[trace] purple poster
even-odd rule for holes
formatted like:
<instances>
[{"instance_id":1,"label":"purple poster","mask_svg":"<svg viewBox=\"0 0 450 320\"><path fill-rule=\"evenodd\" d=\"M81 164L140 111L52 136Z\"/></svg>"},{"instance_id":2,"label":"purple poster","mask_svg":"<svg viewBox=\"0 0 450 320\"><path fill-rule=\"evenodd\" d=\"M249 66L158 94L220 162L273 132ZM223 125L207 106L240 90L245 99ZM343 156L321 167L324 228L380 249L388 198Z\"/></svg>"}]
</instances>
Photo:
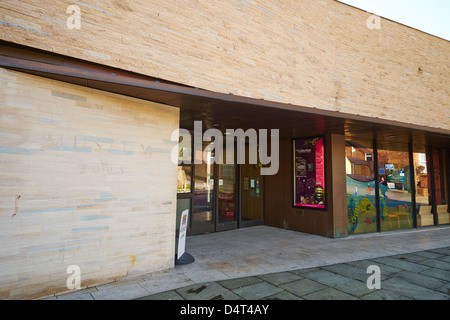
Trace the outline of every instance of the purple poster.
<instances>
[{"instance_id":1,"label":"purple poster","mask_svg":"<svg viewBox=\"0 0 450 320\"><path fill-rule=\"evenodd\" d=\"M299 207L307 207L325 209L325 176L324 153L324 137L314 137L316 138L295 139L293 140L294 156L294 206Z\"/></svg>"}]
</instances>

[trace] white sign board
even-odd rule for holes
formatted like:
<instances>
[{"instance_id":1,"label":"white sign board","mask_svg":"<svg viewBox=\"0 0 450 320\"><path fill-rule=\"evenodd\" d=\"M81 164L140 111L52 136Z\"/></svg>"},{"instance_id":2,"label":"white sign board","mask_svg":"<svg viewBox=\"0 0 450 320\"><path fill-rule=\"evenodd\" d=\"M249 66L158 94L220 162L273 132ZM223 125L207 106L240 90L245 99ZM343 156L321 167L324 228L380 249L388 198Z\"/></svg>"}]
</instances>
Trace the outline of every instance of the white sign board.
<instances>
[{"instance_id":1,"label":"white sign board","mask_svg":"<svg viewBox=\"0 0 450 320\"><path fill-rule=\"evenodd\" d=\"M185 250L185 245L187 228L188 218L188 214L189 210L187 209L182 212L180 223L179 236L178 245L177 256L178 260L184 254Z\"/></svg>"}]
</instances>

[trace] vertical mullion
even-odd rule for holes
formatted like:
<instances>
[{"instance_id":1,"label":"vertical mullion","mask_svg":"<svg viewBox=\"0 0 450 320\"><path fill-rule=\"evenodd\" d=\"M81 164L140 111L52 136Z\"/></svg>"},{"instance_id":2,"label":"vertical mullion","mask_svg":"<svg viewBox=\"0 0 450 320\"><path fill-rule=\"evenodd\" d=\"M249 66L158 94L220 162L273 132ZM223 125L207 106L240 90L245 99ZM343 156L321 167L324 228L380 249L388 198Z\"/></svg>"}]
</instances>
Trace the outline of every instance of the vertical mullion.
<instances>
[{"instance_id":1,"label":"vertical mullion","mask_svg":"<svg viewBox=\"0 0 450 320\"><path fill-rule=\"evenodd\" d=\"M236 226L238 229L241 228L241 192L242 188L241 183L241 164L237 164L235 161L235 168L236 168L235 172L236 178L235 176L236 181L235 186L236 184L235 197L235 214L237 214L236 219L237 226Z\"/></svg>"},{"instance_id":2,"label":"vertical mullion","mask_svg":"<svg viewBox=\"0 0 450 320\"><path fill-rule=\"evenodd\" d=\"M410 172L410 177L411 197L412 202L413 218L413 228L417 228L416 204L416 186L415 177L416 179L415 172L413 154L413 147L411 141L408 145L409 158Z\"/></svg>"},{"instance_id":3,"label":"vertical mullion","mask_svg":"<svg viewBox=\"0 0 450 320\"><path fill-rule=\"evenodd\" d=\"M437 218L437 209L436 194L435 185L434 160L433 148L430 146L428 149L429 156L430 162L430 166L431 194L432 206L433 220L435 227L438 223Z\"/></svg>"},{"instance_id":4,"label":"vertical mullion","mask_svg":"<svg viewBox=\"0 0 450 320\"><path fill-rule=\"evenodd\" d=\"M192 229L193 217L194 211L193 213L194 205L195 183L195 158L194 160L195 153L193 140L194 140L192 133L191 134L191 161L190 161L192 176L191 175L191 180L190 207L190 214L188 215L189 219L188 226L188 230Z\"/></svg>"},{"instance_id":5,"label":"vertical mullion","mask_svg":"<svg viewBox=\"0 0 450 320\"><path fill-rule=\"evenodd\" d=\"M373 141L373 147L374 167L374 171L375 191L376 213L376 218L377 232L381 232L381 224L380 209L380 205L379 184L379 170L378 155L377 134L375 134Z\"/></svg>"}]
</instances>

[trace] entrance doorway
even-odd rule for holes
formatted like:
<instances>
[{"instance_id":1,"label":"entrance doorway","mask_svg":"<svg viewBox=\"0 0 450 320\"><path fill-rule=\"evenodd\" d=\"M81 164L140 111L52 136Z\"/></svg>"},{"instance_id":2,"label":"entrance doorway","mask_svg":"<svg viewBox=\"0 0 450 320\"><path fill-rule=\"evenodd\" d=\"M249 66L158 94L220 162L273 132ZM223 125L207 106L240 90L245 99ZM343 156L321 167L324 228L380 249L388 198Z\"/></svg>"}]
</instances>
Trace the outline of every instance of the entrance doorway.
<instances>
[{"instance_id":1,"label":"entrance doorway","mask_svg":"<svg viewBox=\"0 0 450 320\"><path fill-rule=\"evenodd\" d=\"M213 148L205 148L202 152L202 162L198 164L181 164L178 168L177 231L182 211L189 209L189 216L188 235L194 235L234 229L262 224L263 196L263 182L258 165L244 164L215 163L215 154ZM184 159L192 159L192 157L185 154ZM224 150L223 159L226 159L226 150ZM186 154L193 150L184 150Z\"/></svg>"},{"instance_id":2,"label":"entrance doorway","mask_svg":"<svg viewBox=\"0 0 450 320\"><path fill-rule=\"evenodd\" d=\"M263 218L262 214L263 212L263 180L260 173L260 169L258 165L244 164L239 168L241 169L240 180L242 188L241 195L241 226L250 226L262 224Z\"/></svg>"}]
</instances>

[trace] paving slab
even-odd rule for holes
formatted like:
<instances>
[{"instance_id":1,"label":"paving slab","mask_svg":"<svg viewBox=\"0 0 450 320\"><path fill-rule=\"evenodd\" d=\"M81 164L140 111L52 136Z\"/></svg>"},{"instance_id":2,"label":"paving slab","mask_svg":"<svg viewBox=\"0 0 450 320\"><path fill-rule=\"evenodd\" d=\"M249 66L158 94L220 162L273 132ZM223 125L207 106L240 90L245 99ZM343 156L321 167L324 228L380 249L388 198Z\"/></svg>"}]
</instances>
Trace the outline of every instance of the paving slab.
<instances>
[{"instance_id":1,"label":"paving slab","mask_svg":"<svg viewBox=\"0 0 450 320\"><path fill-rule=\"evenodd\" d=\"M450 256L450 248L446 247L442 248L437 248L429 250L428 251L436 253L441 254L448 256Z\"/></svg>"},{"instance_id":2,"label":"paving slab","mask_svg":"<svg viewBox=\"0 0 450 320\"><path fill-rule=\"evenodd\" d=\"M281 288L292 293L293 294L301 297L310 293L321 290L326 288L326 286L319 283L315 281L308 279L302 279L280 285L280 289Z\"/></svg>"},{"instance_id":3,"label":"paving slab","mask_svg":"<svg viewBox=\"0 0 450 320\"><path fill-rule=\"evenodd\" d=\"M300 276L290 272L280 272L276 273L273 273L264 275L256 276L259 278L265 281L275 285L279 285L301 279L301 277Z\"/></svg>"},{"instance_id":4,"label":"paving slab","mask_svg":"<svg viewBox=\"0 0 450 320\"><path fill-rule=\"evenodd\" d=\"M348 262L344 264L358 267L362 269L366 274L367 276L367 271L368 267L372 265L376 265L380 267L381 271L381 278L382 280L387 277L403 270L401 269L384 264L379 262L380 261L368 260L361 260L363 261L358 261Z\"/></svg>"},{"instance_id":5,"label":"paving slab","mask_svg":"<svg viewBox=\"0 0 450 320\"><path fill-rule=\"evenodd\" d=\"M396 294L410 298L420 300L447 300L449 299L448 295L420 286L411 283L407 280L399 278L394 278L384 281L381 285L381 289L393 292Z\"/></svg>"},{"instance_id":6,"label":"paving slab","mask_svg":"<svg viewBox=\"0 0 450 320\"><path fill-rule=\"evenodd\" d=\"M116 290L114 287L102 290L94 291L96 292L91 292L91 294L95 300L130 300L145 296L149 294L149 292L143 288L140 284L136 283L131 283L133 284L128 284L120 287L120 290Z\"/></svg>"},{"instance_id":7,"label":"paving slab","mask_svg":"<svg viewBox=\"0 0 450 320\"><path fill-rule=\"evenodd\" d=\"M379 262L386 265L397 268L397 269L410 271L413 272L421 272L431 267L427 266L417 263L415 263L391 257L381 257L383 258L372 259L375 263Z\"/></svg>"},{"instance_id":8,"label":"paving slab","mask_svg":"<svg viewBox=\"0 0 450 320\"><path fill-rule=\"evenodd\" d=\"M362 297L367 294L373 292L373 289L369 289L366 282L362 282L358 280L352 280L348 282L338 286L335 288L343 292L359 298Z\"/></svg>"},{"instance_id":9,"label":"paving slab","mask_svg":"<svg viewBox=\"0 0 450 320\"><path fill-rule=\"evenodd\" d=\"M245 277L243 278L232 279L228 280L220 281L218 283L227 288L231 290L250 285L263 281L262 279L255 277Z\"/></svg>"},{"instance_id":10,"label":"paving slab","mask_svg":"<svg viewBox=\"0 0 450 320\"><path fill-rule=\"evenodd\" d=\"M233 290L233 292L241 297L246 300L258 300L284 291L280 288L264 281L250 285L238 288Z\"/></svg>"},{"instance_id":11,"label":"paving slab","mask_svg":"<svg viewBox=\"0 0 450 320\"><path fill-rule=\"evenodd\" d=\"M443 256L437 259L443 261L450 263L450 255L448 256Z\"/></svg>"},{"instance_id":12,"label":"paving slab","mask_svg":"<svg viewBox=\"0 0 450 320\"><path fill-rule=\"evenodd\" d=\"M395 292L384 290L376 290L366 295L365 295L360 299L365 300L415 300L412 298L402 295Z\"/></svg>"},{"instance_id":13,"label":"paving slab","mask_svg":"<svg viewBox=\"0 0 450 320\"><path fill-rule=\"evenodd\" d=\"M327 288L309 294L302 297L305 299L308 300L358 300L356 297L352 296L334 288Z\"/></svg>"},{"instance_id":14,"label":"paving slab","mask_svg":"<svg viewBox=\"0 0 450 320\"><path fill-rule=\"evenodd\" d=\"M283 291L281 292L280 292L270 296L264 298L263 300L305 300L287 291Z\"/></svg>"},{"instance_id":15,"label":"paving slab","mask_svg":"<svg viewBox=\"0 0 450 320\"><path fill-rule=\"evenodd\" d=\"M439 279L441 279L446 281L450 281L450 271L443 270L435 268L430 268L426 270L420 273L424 275L425 275Z\"/></svg>"},{"instance_id":16,"label":"paving slab","mask_svg":"<svg viewBox=\"0 0 450 320\"><path fill-rule=\"evenodd\" d=\"M425 275L420 273L416 273L407 271L402 271L404 272L400 272L396 275L398 279L402 279L409 282L410 283L418 285L427 288L431 289L435 289L439 288L443 286L447 283L446 281Z\"/></svg>"},{"instance_id":17,"label":"paving slab","mask_svg":"<svg viewBox=\"0 0 450 320\"><path fill-rule=\"evenodd\" d=\"M436 289L437 291L447 294L449 297L449 301L450 299L450 282L447 283L443 285L443 286Z\"/></svg>"},{"instance_id":18,"label":"paving slab","mask_svg":"<svg viewBox=\"0 0 450 320\"><path fill-rule=\"evenodd\" d=\"M435 259L427 259L416 263L430 267L448 271L450 271L450 263L448 262L442 261L437 258Z\"/></svg>"},{"instance_id":19,"label":"paving slab","mask_svg":"<svg viewBox=\"0 0 450 320\"><path fill-rule=\"evenodd\" d=\"M170 290L172 291L168 291L155 294L149 296L145 296L137 299L135 300L186 300L174 290Z\"/></svg>"},{"instance_id":20,"label":"paving slab","mask_svg":"<svg viewBox=\"0 0 450 320\"><path fill-rule=\"evenodd\" d=\"M430 259L438 259L444 256L446 254L437 253L429 251L420 251L422 252L417 252L410 255L415 256L419 256Z\"/></svg>"},{"instance_id":21,"label":"paving slab","mask_svg":"<svg viewBox=\"0 0 450 320\"><path fill-rule=\"evenodd\" d=\"M404 254L392 256L394 258L414 263L428 259L427 258L427 257L413 253L408 253L410 254Z\"/></svg>"},{"instance_id":22,"label":"paving slab","mask_svg":"<svg viewBox=\"0 0 450 320\"><path fill-rule=\"evenodd\" d=\"M84 292L76 294L71 294L63 295L58 298L58 300L94 300L94 298L91 294L90 292Z\"/></svg>"},{"instance_id":23,"label":"paving slab","mask_svg":"<svg viewBox=\"0 0 450 320\"><path fill-rule=\"evenodd\" d=\"M349 282L351 279L347 277L322 269L322 270L315 271L302 275L306 278L310 279L327 286L332 287L337 287L344 284Z\"/></svg>"},{"instance_id":24,"label":"paving slab","mask_svg":"<svg viewBox=\"0 0 450 320\"><path fill-rule=\"evenodd\" d=\"M180 296L187 300L237 300L241 298L229 290L215 282L210 282L208 283L197 284L181 288L175 290Z\"/></svg>"}]
</instances>

